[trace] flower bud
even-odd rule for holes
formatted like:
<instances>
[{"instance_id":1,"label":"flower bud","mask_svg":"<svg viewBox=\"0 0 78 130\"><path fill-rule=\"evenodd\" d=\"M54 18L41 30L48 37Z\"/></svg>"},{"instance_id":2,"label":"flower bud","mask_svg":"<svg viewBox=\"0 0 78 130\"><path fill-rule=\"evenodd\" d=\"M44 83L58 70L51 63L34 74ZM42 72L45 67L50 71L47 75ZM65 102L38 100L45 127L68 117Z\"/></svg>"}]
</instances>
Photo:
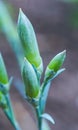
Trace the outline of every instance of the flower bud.
<instances>
[{"instance_id":1,"label":"flower bud","mask_svg":"<svg viewBox=\"0 0 78 130\"><path fill-rule=\"evenodd\" d=\"M20 8L20 10L18 20L18 30L19 36L21 40L25 56L29 62L35 66L40 72L41 74L43 70L42 60L40 55L39 52L37 41L33 27L29 20L22 11Z\"/></svg>"},{"instance_id":2,"label":"flower bud","mask_svg":"<svg viewBox=\"0 0 78 130\"><path fill-rule=\"evenodd\" d=\"M65 59L66 55L66 50L64 50L64 51L58 54L52 59L47 67L45 74L45 75L49 75L49 73L51 73L54 75L61 67ZM52 71L53 72L51 72L51 71Z\"/></svg>"},{"instance_id":3,"label":"flower bud","mask_svg":"<svg viewBox=\"0 0 78 130\"><path fill-rule=\"evenodd\" d=\"M9 83L8 82L8 77L4 63L1 53L0 56L0 83L5 84Z\"/></svg>"},{"instance_id":4,"label":"flower bud","mask_svg":"<svg viewBox=\"0 0 78 130\"><path fill-rule=\"evenodd\" d=\"M26 97L27 96L32 98L36 98L38 96L39 92L39 84L36 73L33 67L25 57L25 59L23 65L22 71L22 75L25 86Z\"/></svg>"}]
</instances>

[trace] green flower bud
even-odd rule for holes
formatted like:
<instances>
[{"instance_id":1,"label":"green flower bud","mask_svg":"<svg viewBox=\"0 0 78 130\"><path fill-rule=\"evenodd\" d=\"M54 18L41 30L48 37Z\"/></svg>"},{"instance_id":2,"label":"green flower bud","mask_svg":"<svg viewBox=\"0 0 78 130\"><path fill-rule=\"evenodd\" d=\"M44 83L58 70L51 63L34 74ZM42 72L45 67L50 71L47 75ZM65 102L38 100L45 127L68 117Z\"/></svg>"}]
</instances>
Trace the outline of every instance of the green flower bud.
<instances>
[{"instance_id":1,"label":"green flower bud","mask_svg":"<svg viewBox=\"0 0 78 130\"><path fill-rule=\"evenodd\" d=\"M0 56L0 83L5 84L9 83L8 82L8 77L4 63L1 53Z\"/></svg>"},{"instance_id":2,"label":"green flower bud","mask_svg":"<svg viewBox=\"0 0 78 130\"><path fill-rule=\"evenodd\" d=\"M32 98L36 98L38 96L39 92L39 84L36 73L33 67L25 57L25 59L23 65L22 71L22 75L25 86L25 91L27 96Z\"/></svg>"},{"instance_id":3,"label":"green flower bud","mask_svg":"<svg viewBox=\"0 0 78 130\"><path fill-rule=\"evenodd\" d=\"M65 59L66 55L66 50L64 50L64 51L58 54L52 59L48 65L46 70L45 75L48 76L51 74L51 75L55 75L56 73L61 67Z\"/></svg>"},{"instance_id":4,"label":"green flower bud","mask_svg":"<svg viewBox=\"0 0 78 130\"><path fill-rule=\"evenodd\" d=\"M35 33L32 25L29 20L22 11L20 8L20 10L18 20L18 30L19 36L21 40L25 56L29 62L35 66L38 70L38 72L39 70L41 74L43 70L43 66L41 56L40 56L37 42Z\"/></svg>"},{"instance_id":5,"label":"green flower bud","mask_svg":"<svg viewBox=\"0 0 78 130\"><path fill-rule=\"evenodd\" d=\"M66 55L66 50L64 50L64 51L56 55L51 61L48 66L49 69L54 70L54 72L57 72L59 70L63 63L65 59Z\"/></svg>"}]
</instances>

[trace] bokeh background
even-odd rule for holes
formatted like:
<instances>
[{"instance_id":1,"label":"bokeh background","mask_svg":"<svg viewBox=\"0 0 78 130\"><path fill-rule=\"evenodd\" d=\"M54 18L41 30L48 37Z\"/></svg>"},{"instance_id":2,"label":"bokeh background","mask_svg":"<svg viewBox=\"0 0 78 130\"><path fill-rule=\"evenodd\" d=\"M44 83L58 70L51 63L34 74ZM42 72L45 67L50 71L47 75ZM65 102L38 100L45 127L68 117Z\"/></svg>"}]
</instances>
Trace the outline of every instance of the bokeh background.
<instances>
[{"instance_id":1,"label":"bokeh background","mask_svg":"<svg viewBox=\"0 0 78 130\"><path fill-rule=\"evenodd\" d=\"M54 119L56 123L55 125L49 124L50 125L52 130L78 130L78 2L74 0L40 0L6 0L6 5L12 17L14 22L17 24L19 9L20 7L28 17L32 23L34 27L39 45L40 52L43 59L44 65L44 70L49 62L52 58L54 56L65 49L67 50L67 57L65 61L64 66L67 70L64 72L55 79L54 80L51 86L47 102L46 111L53 116ZM27 102L25 102L23 98L20 95L13 83L13 85L10 92L14 110L16 114L16 117L21 126L23 130L31 130L29 129L35 130L37 129L31 109ZM5 36L1 31L0 34L0 50L4 58L7 68L9 76L14 76L18 83L20 85L19 81L21 81L21 78L18 64L14 54L8 43L8 42ZM13 130L13 129L8 120L3 113L1 109L0 111L0 130L9 129Z\"/></svg>"}]
</instances>

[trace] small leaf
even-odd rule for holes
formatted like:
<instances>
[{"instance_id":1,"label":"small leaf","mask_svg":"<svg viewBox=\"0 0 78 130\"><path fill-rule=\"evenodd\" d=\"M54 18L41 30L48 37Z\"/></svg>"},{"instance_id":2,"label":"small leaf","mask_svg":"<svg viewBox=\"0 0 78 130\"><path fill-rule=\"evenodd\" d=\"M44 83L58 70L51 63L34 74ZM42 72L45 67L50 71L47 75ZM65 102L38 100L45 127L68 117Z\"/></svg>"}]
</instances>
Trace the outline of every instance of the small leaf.
<instances>
[{"instance_id":1,"label":"small leaf","mask_svg":"<svg viewBox=\"0 0 78 130\"><path fill-rule=\"evenodd\" d=\"M54 120L49 114L45 113L41 115L41 117L47 119L48 120L53 124L55 124L55 121Z\"/></svg>"},{"instance_id":2,"label":"small leaf","mask_svg":"<svg viewBox=\"0 0 78 130\"><path fill-rule=\"evenodd\" d=\"M54 79L55 78L64 71L65 71L65 68L63 68L57 71L57 73L51 78Z\"/></svg>"}]
</instances>

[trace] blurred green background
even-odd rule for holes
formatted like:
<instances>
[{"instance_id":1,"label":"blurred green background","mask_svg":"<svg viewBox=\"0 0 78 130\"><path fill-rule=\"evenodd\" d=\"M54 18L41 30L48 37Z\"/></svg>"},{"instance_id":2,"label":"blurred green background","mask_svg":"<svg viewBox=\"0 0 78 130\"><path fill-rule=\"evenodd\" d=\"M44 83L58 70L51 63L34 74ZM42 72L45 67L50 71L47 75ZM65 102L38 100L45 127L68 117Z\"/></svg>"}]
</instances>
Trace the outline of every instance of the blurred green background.
<instances>
[{"instance_id":1,"label":"blurred green background","mask_svg":"<svg viewBox=\"0 0 78 130\"><path fill-rule=\"evenodd\" d=\"M34 27L37 37L41 54L43 58L44 64L44 69L45 69L48 63L54 55L65 49L67 50L67 56L66 60L64 64L64 67L66 67L66 71L56 78L51 86L47 102L47 106L46 111L48 111L48 113L52 115L55 120L56 124L54 125L50 125L52 130L78 130L78 78L78 0L40 0L42 1L36 0L2 0L4 1L15 24L17 24L18 15L20 7L28 17L32 23ZM11 90L11 96L16 116L23 130L27 129L30 130L30 129L35 130L37 129L33 118L34 118L30 108L28 104L26 103L25 102L16 90L14 86L14 84ZM5 61L9 75L9 76L13 76L16 78L14 78L18 83L20 86L20 82L21 78L19 68L17 62L17 61L13 52L9 45L4 33L3 34L1 30L0 35L0 51L1 51ZM12 128L10 124L0 109L0 116L2 117L0 120L0 130L4 130L4 129L8 130L8 128L12 130ZM7 29L9 29L9 26L7 26ZM16 79L20 79L19 81Z\"/></svg>"}]
</instances>

